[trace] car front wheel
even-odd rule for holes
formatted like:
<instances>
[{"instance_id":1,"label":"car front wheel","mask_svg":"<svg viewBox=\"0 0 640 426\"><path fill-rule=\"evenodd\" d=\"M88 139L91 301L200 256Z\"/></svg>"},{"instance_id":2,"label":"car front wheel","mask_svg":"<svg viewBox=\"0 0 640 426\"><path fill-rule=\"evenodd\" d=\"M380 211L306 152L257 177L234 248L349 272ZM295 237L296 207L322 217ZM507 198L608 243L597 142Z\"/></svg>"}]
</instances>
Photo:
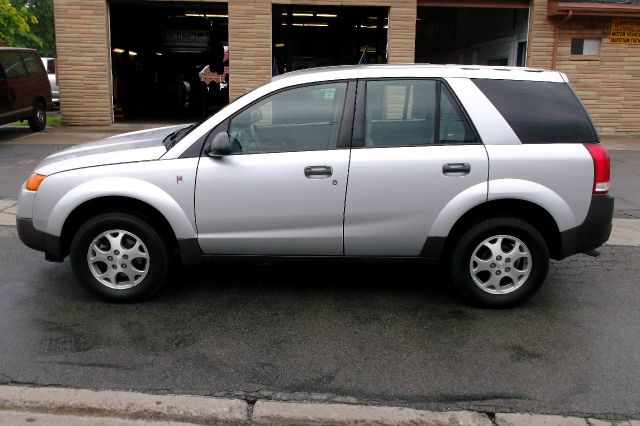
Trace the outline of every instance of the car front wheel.
<instances>
[{"instance_id":1,"label":"car front wheel","mask_svg":"<svg viewBox=\"0 0 640 426\"><path fill-rule=\"evenodd\" d=\"M168 274L169 256L167 247L161 236L143 219L127 213L113 212L94 217L81 226L73 238L70 252L71 266L80 283L91 292L108 301L125 302L141 301L150 297L162 286Z\"/></svg>"},{"instance_id":2,"label":"car front wheel","mask_svg":"<svg viewBox=\"0 0 640 426\"><path fill-rule=\"evenodd\" d=\"M545 240L537 229L526 221L511 217L499 217L485 220L471 227L462 237L453 250L450 267L452 280L459 293L470 303L478 306L494 308L505 308L514 306L530 298L543 282L547 274L549 261L549 253Z\"/></svg>"}]
</instances>

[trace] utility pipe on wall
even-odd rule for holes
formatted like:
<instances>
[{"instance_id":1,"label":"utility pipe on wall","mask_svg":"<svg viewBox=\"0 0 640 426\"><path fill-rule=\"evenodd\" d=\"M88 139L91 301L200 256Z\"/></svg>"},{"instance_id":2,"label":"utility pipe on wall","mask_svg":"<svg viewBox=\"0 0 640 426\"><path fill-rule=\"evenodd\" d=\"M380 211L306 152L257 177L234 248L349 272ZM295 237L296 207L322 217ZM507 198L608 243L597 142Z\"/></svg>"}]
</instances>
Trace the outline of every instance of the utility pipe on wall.
<instances>
[{"instance_id":1,"label":"utility pipe on wall","mask_svg":"<svg viewBox=\"0 0 640 426\"><path fill-rule=\"evenodd\" d=\"M555 24L554 33L553 49L552 56L552 60L551 69L555 69L557 60L557 53L559 38L559 28L571 19L573 15L573 10L569 10L568 14L561 20Z\"/></svg>"}]
</instances>

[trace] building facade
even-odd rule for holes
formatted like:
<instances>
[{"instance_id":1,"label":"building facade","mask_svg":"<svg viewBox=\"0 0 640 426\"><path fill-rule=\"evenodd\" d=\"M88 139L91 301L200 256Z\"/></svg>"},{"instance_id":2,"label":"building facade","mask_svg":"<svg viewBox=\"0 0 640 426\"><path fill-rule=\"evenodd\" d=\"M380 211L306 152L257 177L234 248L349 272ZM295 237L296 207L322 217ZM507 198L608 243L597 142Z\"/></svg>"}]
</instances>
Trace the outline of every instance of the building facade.
<instances>
[{"instance_id":1,"label":"building facade","mask_svg":"<svg viewBox=\"0 0 640 426\"><path fill-rule=\"evenodd\" d=\"M54 0L58 60L58 75L63 123L71 125L110 125L121 98L143 109L176 92L160 82L165 76L167 56L153 47L166 14L207 17L219 30L219 37L228 47L229 98L234 99L269 80L274 74L311 66L365 62L410 63L417 62L516 65L554 69L565 72L586 105L601 133L614 134L640 134L640 0L575 1L567 0L233 0L226 2L208 1L100 0Z\"/></svg>"}]
</instances>

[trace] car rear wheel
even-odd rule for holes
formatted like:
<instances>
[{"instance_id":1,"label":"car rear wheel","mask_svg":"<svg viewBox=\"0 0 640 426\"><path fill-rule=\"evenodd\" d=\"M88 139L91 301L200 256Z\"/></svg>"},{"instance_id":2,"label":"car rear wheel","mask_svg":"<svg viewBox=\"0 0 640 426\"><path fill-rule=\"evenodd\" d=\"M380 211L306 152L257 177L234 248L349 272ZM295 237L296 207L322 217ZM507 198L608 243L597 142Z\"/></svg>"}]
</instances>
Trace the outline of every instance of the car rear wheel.
<instances>
[{"instance_id":1,"label":"car rear wheel","mask_svg":"<svg viewBox=\"0 0 640 426\"><path fill-rule=\"evenodd\" d=\"M549 258L548 248L544 239L538 230L528 222L512 217L500 217L485 220L471 227L460 239L452 254L450 268L452 280L459 293L470 303L478 306L494 308L505 308L514 306L530 298L544 281L548 270Z\"/></svg>"},{"instance_id":2,"label":"car rear wheel","mask_svg":"<svg viewBox=\"0 0 640 426\"><path fill-rule=\"evenodd\" d=\"M31 129L33 132L42 131L46 126L46 109L44 105L40 102L36 102L33 107L33 111L31 117L28 118L28 122Z\"/></svg>"},{"instance_id":3,"label":"car rear wheel","mask_svg":"<svg viewBox=\"0 0 640 426\"><path fill-rule=\"evenodd\" d=\"M72 269L82 285L91 292L108 301L125 302L141 301L150 297L162 286L168 274L169 254L165 243L160 235L144 220L131 214L112 212L94 217L81 226L72 241L70 255Z\"/></svg>"}]
</instances>

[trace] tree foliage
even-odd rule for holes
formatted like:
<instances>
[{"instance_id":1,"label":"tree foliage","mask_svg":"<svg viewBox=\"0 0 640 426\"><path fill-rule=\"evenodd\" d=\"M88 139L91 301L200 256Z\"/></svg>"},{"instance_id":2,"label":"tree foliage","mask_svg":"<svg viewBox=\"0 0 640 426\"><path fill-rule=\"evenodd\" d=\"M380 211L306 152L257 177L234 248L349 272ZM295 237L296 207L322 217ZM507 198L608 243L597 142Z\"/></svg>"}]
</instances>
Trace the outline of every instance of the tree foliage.
<instances>
[{"instance_id":1,"label":"tree foliage","mask_svg":"<svg viewBox=\"0 0 640 426\"><path fill-rule=\"evenodd\" d=\"M41 47L43 43L41 39L31 32L31 27L38 24L38 19L34 13L25 5L15 5L9 0L0 0L0 38L5 46L22 46L27 41Z\"/></svg>"},{"instance_id":2,"label":"tree foliage","mask_svg":"<svg viewBox=\"0 0 640 426\"><path fill-rule=\"evenodd\" d=\"M53 0L0 0L0 40L4 40L7 45L18 47L27 47L36 49L44 57L55 57L55 38L54 23ZM13 28L10 36L5 37L4 33Z\"/></svg>"}]
</instances>

